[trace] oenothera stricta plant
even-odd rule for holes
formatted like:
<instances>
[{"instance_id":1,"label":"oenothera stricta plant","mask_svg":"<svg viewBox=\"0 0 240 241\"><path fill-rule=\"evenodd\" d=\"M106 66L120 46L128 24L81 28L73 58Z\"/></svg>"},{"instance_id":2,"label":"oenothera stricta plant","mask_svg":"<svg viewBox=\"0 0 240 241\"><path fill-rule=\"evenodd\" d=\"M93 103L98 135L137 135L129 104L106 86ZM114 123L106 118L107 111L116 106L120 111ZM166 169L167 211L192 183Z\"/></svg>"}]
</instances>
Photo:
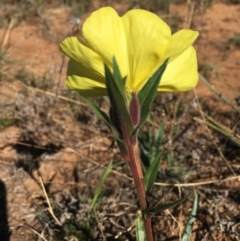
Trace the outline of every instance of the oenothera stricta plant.
<instances>
[{"instance_id":1,"label":"oenothera stricta plant","mask_svg":"<svg viewBox=\"0 0 240 241\"><path fill-rule=\"evenodd\" d=\"M147 193L153 186L157 173L160 158L159 154L143 176L138 144L138 132L148 117L153 100L158 92L177 92L186 91L195 87L198 80L196 53L192 45L199 33L191 30L182 30L172 35L169 26L157 16L150 12L138 9L129 11L120 18L115 10L109 7L105 7L93 12L83 25L81 38L73 37L66 38L60 45L61 51L69 57L66 83L69 89L77 91L84 97L86 102L92 109L108 126L119 148L121 157L129 164L137 191L141 213L140 217L144 224L145 232L137 232L138 240L145 240L152 241L153 237L151 225L151 217L165 209L172 207L184 201L186 197L173 203L163 204L152 207L147 204ZM105 113L85 97L97 97L105 95L109 96L110 101L109 114Z\"/></svg>"}]
</instances>

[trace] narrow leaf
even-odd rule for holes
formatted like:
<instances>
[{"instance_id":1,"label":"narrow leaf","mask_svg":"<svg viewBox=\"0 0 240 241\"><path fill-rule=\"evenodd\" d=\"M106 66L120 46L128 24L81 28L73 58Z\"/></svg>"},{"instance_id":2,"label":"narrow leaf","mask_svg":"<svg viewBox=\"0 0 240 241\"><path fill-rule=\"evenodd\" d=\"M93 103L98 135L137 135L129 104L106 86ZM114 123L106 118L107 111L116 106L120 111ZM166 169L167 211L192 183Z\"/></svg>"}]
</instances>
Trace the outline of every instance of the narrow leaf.
<instances>
[{"instance_id":1,"label":"narrow leaf","mask_svg":"<svg viewBox=\"0 0 240 241\"><path fill-rule=\"evenodd\" d=\"M111 150L114 148L115 144L115 139L113 139L108 149Z\"/></svg>"},{"instance_id":2,"label":"narrow leaf","mask_svg":"<svg viewBox=\"0 0 240 241\"><path fill-rule=\"evenodd\" d=\"M159 68L154 74L147 82L143 87L139 93L138 96L141 108L141 114L139 126L141 126L146 120L149 114L152 103L156 95L159 84L162 76L167 66L168 60L166 60Z\"/></svg>"},{"instance_id":3,"label":"narrow leaf","mask_svg":"<svg viewBox=\"0 0 240 241\"><path fill-rule=\"evenodd\" d=\"M125 89L126 77L124 78L122 78L117 62L115 57L113 57L113 76L116 81L116 85L117 84L120 91L124 96Z\"/></svg>"},{"instance_id":4,"label":"narrow leaf","mask_svg":"<svg viewBox=\"0 0 240 241\"><path fill-rule=\"evenodd\" d=\"M163 204L159 204L153 208L149 210L148 215L152 216L153 215L157 214L167 209L173 208L174 207L182 203L189 197L192 192L189 193L189 194L182 198L176 201L169 203Z\"/></svg>"},{"instance_id":5,"label":"narrow leaf","mask_svg":"<svg viewBox=\"0 0 240 241\"><path fill-rule=\"evenodd\" d=\"M156 178L162 155L162 152L159 152L156 156L154 160L151 164L149 168L148 167L146 174L145 172L144 181L145 185L147 193L148 192L149 192L153 186L156 179Z\"/></svg>"},{"instance_id":6,"label":"narrow leaf","mask_svg":"<svg viewBox=\"0 0 240 241\"><path fill-rule=\"evenodd\" d=\"M119 136L114 126L112 126L109 116L103 111L88 99L84 97L82 97L86 103L99 118L108 126L112 133L114 137L114 138L119 140Z\"/></svg>"},{"instance_id":7,"label":"narrow leaf","mask_svg":"<svg viewBox=\"0 0 240 241\"><path fill-rule=\"evenodd\" d=\"M116 128L118 129L121 128L122 132L126 132L131 134L133 129L128 111L125 100L125 92L123 92L119 86L118 80L119 81L125 81L120 77L122 76L114 77L112 74L108 66L104 65L105 68L106 84L107 89L111 104L111 106L114 110L116 113L120 123L121 123L121 126ZM114 75L118 75L115 72Z\"/></svg>"},{"instance_id":8,"label":"narrow leaf","mask_svg":"<svg viewBox=\"0 0 240 241\"><path fill-rule=\"evenodd\" d=\"M88 99L84 97L82 97L86 103L99 118L106 123L108 127L111 128L111 124L109 116L93 103Z\"/></svg>"},{"instance_id":9,"label":"narrow leaf","mask_svg":"<svg viewBox=\"0 0 240 241\"><path fill-rule=\"evenodd\" d=\"M142 219L142 215L138 213L136 221L136 237L137 241L146 241L146 236L144 227Z\"/></svg>"},{"instance_id":10,"label":"narrow leaf","mask_svg":"<svg viewBox=\"0 0 240 241\"><path fill-rule=\"evenodd\" d=\"M182 241L189 241L191 236L192 230L192 226L195 220L196 214L197 214L198 204L198 195L195 191L195 197L192 209L192 211L185 227L182 237Z\"/></svg>"},{"instance_id":11,"label":"narrow leaf","mask_svg":"<svg viewBox=\"0 0 240 241\"><path fill-rule=\"evenodd\" d=\"M117 140L117 143L119 148L120 154L123 160L129 161L129 153L128 148L125 142L121 140Z\"/></svg>"},{"instance_id":12,"label":"narrow leaf","mask_svg":"<svg viewBox=\"0 0 240 241\"><path fill-rule=\"evenodd\" d=\"M94 195L94 199L93 197L90 207L90 210L92 210L95 206L102 189L103 186L107 178L111 172L112 170L112 160L108 165L103 174L100 180Z\"/></svg>"}]
</instances>

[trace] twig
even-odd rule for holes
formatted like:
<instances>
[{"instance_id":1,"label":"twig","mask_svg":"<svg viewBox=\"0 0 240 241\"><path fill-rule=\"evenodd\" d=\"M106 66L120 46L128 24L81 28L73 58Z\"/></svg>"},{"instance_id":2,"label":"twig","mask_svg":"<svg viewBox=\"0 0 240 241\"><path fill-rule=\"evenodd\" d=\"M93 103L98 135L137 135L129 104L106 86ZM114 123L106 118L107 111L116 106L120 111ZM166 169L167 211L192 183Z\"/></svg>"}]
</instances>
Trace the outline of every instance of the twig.
<instances>
[{"instance_id":1,"label":"twig","mask_svg":"<svg viewBox=\"0 0 240 241\"><path fill-rule=\"evenodd\" d=\"M7 28L4 35L1 45L1 50L3 50L6 46L8 40L10 36L10 34L17 20L17 16L15 15L13 15L10 20Z\"/></svg>"},{"instance_id":2,"label":"twig","mask_svg":"<svg viewBox=\"0 0 240 241\"><path fill-rule=\"evenodd\" d=\"M66 56L62 55L62 62L60 66L59 74L56 90L55 102L56 104L56 100L58 99L59 94L59 90L61 79L61 77L63 69L65 62L65 57Z\"/></svg>"},{"instance_id":3,"label":"twig","mask_svg":"<svg viewBox=\"0 0 240 241\"><path fill-rule=\"evenodd\" d=\"M209 116L204 113L204 116L210 121L203 120L199 118L195 117L193 119L199 123L204 124L221 133L231 140L232 141L236 143L236 144L240 146L240 139L239 135L234 134L233 131L222 125L213 119Z\"/></svg>"},{"instance_id":4,"label":"twig","mask_svg":"<svg viewBox=\"0 0 240 241\"><path fill-rule=\"evenodd\" d=\"M222 180L216 179L218 180L213 180L201 182L191 183L175 183L177 184L165 183L155 182L155 185L159 186L163 186L167 187L171 186L172 187L190 187L206 185L212 184L220 182L224 182L230 180L239 179L240 182L240 175L237 176L233 176L226 178Z\"/></svg>"},{"instance_id":5,"label":"twig","mask_svg":"<svg viewBox=\"0 0 240 241\"><path fill-rule=\"evenodd\" d=\"M191 24L195 9L195 1L191 2L191 0L189 0L187 1L188 9L188 13L185 17L185 28L187 28L187 29L191 27Z\"/></svg>"},{"instance_id":6,"label":"twig","mask_svg":"<svg viewBox=\"0 0 240 241\"><path fill-rule=\"evenodd\" d=\"M240 182L240 175L236 175L238 176L231 176L226 178L222 180L219 179L207 181L192 183L167 183L155 182L154 184L158 186L173 187L190 187L206 185L212 184L220 182L225 182L230 180L239 179ZM112 171L113 173L117 175L123 177L121 178L127 179L131 181L133 181L133 178L130 177L117 171L113 170ZM97 162L91 159L92 158L84 157L86 158L93 163L102 168L104 168L105 167L101 165ZM84 156L82 154L72 149L74 153L80 156Z\"/></svg>"},{"instance_id":7,"label":"twig","mask_svg":"<svg viewBox=\"0 0 240 241\"><path fill-rule=\"evenodd\" d=\"M61 222L58 220L54 213L49 199L44 186L43 182L41 177L39 176L40 183L44 193L48 206L48 210L49 212L52 216L59 226L62 226Z\"/></svg>"},{"instance_id":8,"label":"twig","mask_svg":"<svg viewBox=\"0 0 240 241\"><path fill-rule=\"evenodd\" d=\"M223 101L230 106L236 111L239 113L240 113L240 108L239 108L232 103L223 95L212 85L210 84L206 78L204 78L200 73L199 75L200 79L214 94Z\"/></svg>"},{"instance_id":9,"label":"twig","mask_svg":"<svg viewBox=\"0 0 240 241\"><path fill-rule=\"evenodd\" d=\"M97 222L98 227L102 236L102 240L105 241L106 241L106 238L104 234L103 229L101 226L101 224L98 217L97 213L93 208L94 212L95 218Z\"/></svg>"},{"instance_id":10,"label":"twig","mask_svg":"<svg viewBox=\"0 0 240 241\"><path fill-rule=\"evenodd\" d=\"M207 125L204 125L214 145L218 151L221 157L224 161L225 163L233 174L234 175L236 176L236 174L226 158L225 157L215 141L209 128ZM203 120L206 122L205 116L204 115L202 109L198 100L198 97L195 89L194 88L194 92L196 99L197 105L199 109L199 111Z\"/></svg>"},{"instance_id":11,"label":"twig","mask_svg":"<svg viewBox=\"0 0 240 241\"><path fill-rule=\"evenodd\" d=\"M22 227L30 230L41 238L42 240L47 241L41 234L34 229L28 225L24 224L20 224L19 227Z\"/></svg>"}]
</instances>

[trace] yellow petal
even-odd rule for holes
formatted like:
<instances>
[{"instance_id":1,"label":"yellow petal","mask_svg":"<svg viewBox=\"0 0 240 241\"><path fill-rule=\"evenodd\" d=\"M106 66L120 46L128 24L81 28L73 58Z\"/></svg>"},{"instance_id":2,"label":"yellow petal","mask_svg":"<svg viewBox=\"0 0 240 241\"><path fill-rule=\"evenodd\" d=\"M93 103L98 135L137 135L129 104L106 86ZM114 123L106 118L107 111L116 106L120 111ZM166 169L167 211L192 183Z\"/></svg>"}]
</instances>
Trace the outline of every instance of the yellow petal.
<instances>
[{"instance_id":1,"label":"yellow petal","mask_svg":"<svg viewBox=\"0 0 240 241\"><path fill-rule=\"evenodd\" d=\"M94 12L88 17L83 26L82 30L84 38L86 45L103 58L104 62L110 66L112 65L113 56L115 56L121 72L121 76L126 76L128 72L128 60L126 43L126 39L122 22L122 19L118 15L114 9L109 7L104 7Z\"/></svg>"},{"instance_id":2,"label":"yellow petal","mask_svg":"<svg viewBox=\"0 0 240 241\"><path fill-rule=\"evenodd\" d=\"M176 57L177 56L187 49L190 45L191 46L198 36L200 34L196 31L194 31L187 29L183 29L185 30L181 30L172 35L170 42L165 53L165 59L170 58L171 58L170 61L172 61L174 56Z\"/></svg>"},{"instance_id":3,"label":"yellow petal","mask_svg":"<svg viewBox=\"0 0 240 241\"><path fill-rule=\"evenodd\" d=\"M177 92L186 91L191 89L195 87L198 81L197 60L196 53L195 49L191 46L190 45L183 53L176 57L171 61L171 58L163 75L159 85L158 90L160 92Z\"/></svg>"},{"instance_id":4,"label":"yellow petal","mask_svg":"<svg viewBox=\"0 0 240 241\"><path fill-rule=\"evenodd\" d=\"M85 70L84 71L81 65L80 67L78 62L72 59L70 59L68 64L67 79L66 84L69 89L72 90L78 91L82 96L89 97L95 97L107 95L107 92L106 87L104 81L99 81L95 79L91 79L87 78L87 74L84 74Z\"/></svg>"},{"instance_id":5,"label":"yellow petal","mask_svg":"<svg viewBox=\"0 0 240 241\"><path fill-rule=\"evenodd\" d=\"M100 81L101 83L105 82L104 79L104 67L102 58L84 45L81 41L81 40L75 37L68 37L63 41L61 42L60 47L61 51L69 57L77 62L78 62L78 73L79 73L81 77L87 77L85 78L95 79L96 81Z\"/></svg>"},{"instance_id":6,"label":"yellow petal","mask_svg":"<svg viewBox=\"0 0 240 241\"><path fill-rule=\"evenodd\" d=\"M143 86L149 78L158 68L160 64L163 60L163 56L169 43L171 35L171 31L168 25L163 21L156 15L150 12L137 9L139 10L132 10L128 12L122 17L127 40L127 44L129 60L129 74L127 77L126 87L130 89L130 90L139 91Z\"/></svg>"}]
</instances>

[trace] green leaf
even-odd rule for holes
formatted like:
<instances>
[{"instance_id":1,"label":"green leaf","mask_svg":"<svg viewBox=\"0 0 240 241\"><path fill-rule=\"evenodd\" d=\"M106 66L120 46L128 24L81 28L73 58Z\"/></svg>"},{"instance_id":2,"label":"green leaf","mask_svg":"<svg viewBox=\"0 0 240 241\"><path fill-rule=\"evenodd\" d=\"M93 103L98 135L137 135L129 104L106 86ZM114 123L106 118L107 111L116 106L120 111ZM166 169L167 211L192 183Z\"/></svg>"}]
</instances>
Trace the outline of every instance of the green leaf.
<instances>
[{"instance_id":1,"label":"green leaf","mask_svg":"<svg viewBox=\"0 0 240 241\"><path fill-rule=\"evenodd\" d=\"M156 95L159 84L162 76L167 66L168 60L166 60L159 68L154 74L147 82L140 91L138 95L139 100L141 108L141 114L139 126L138 128L145 122L149 114L152 103Z\"/></svg>"},{"instance_id":2,"label":"green leaf","mask_svg":"<svg viewBox=\"0 0 240 241\"><path fill-rule=\"evenodd\" d=\"M182 198L176 201L169 203L163 204L159 204L153 208L148 211L148 216L152 216L161 212L167 209L173 208L174 207L182 203L189 197L192 192L189 193L189 194Z\"/></svg>"},{"instance_id":3,"label":"green leaf","mask_svg":"<svg viewBox=\"0 0 240 241\"><path fill-rule=\"evenodd\" d=\"M161 161L162 153L163 152L159 152L156 156L154 160L151 164L144 176L144 181L147 193L148 192L149 192L153 186L156 179L156 178L158 171L159 166Z\"/></svg>"},{"instance_id":4,"label":"green leaf","mask_svg":"<svg viewBox=\"0 0 240 241\"><path fill-rule=\"evenodd\" d=\"M106 80L106 85L112 109L113 109L117 116L114 118L118 118L118 121L120 126L116 126L117 130L121 129L122 133L121 134L125 133L129 133L130 136L131 134L133 129L125 99L125 86L123 90L123 88L124 79L121 77L119 69L117 65L116 61L113 61L113 66L114 74L112 74L108 66L104 64Z\"/></svg>"},{"instance_id":5,"label":"green leaf","mask_svg":"<svg viewBox=\"0 0 240 241\"><path fill-rule=\"evenodd\" d=\"M119 148L120 154L122 158L123 159L127 161L129 160L129 152L127 144L123 141L121 140L116 140Z\"/></svg>"},{"instance_id":6,"label":"green leaf","mask_svg":"<svg viewBox=\"0 0 240 241\"><path fill-rule=\"evenodd\" d=\"M113 149L115 145L115 139L113 139L108 149L110 150L114 150Z\"/></svg>"},{"instance_id":7,"label":"green leaf","mask_svg":"<svg viewBox=\"0 0 240 241\"><path fill-rule=\"evenodd\" d=\"M125 90L126 77L122 78L117 62L115 57L113 57L113 76L116 81L116 85L117 84L120 91L124 96Z\"/></svg>"},{"instance_id":8,"label":"green leaf","mask_svg":"<svg viewBox=\"0 0 240 241\"><path fill-rule=\"evenodd\" d=\"M109 116L93 103L88 99L84 97L82 97L86 103L99 118L106 123L108 127L111 128L111 122Z\"/></svg>"},{"instance_id":9,"label":"green leaf","mask_svg":"<svg viewBox=\"0 0 240 241\"><path fill-rule=\"evenodd\" d=\"M195 191L195 197L193 205L192 210L190 217L189 217L183 233L182 238L181 240L184 241L189 241L191 236L192 230L192 226L195 220L195 217L197 213L198 205L198 195Z\"/></svg>"},{"instance_id":10,"label":"green leaf","mask_svg":"<svg viewBox=\"0 0 240 241\"><path fill-rule=\"evenodd\" d=\"M165 126L163 123L159 125L159 127L155 125L154 128L152 125L148 127L147 131L145 130L140 131L138 137L139 144L140 150L140 154L143 170L145 174L147 170L155 159L158 154L160 150L159 149L160 147L163 143L163 137L165 130Z\"/></svg>"},{"instance_id":11,"label":"green leaf","mask_svg":"<svg viewBox=\"0 0 240 241\"><path fill-rule=\"evenodd\" d=\"M93 197L90 207L90 210L92 210L95 206L102 189L103 186L107 178L111 172L112 170L112 160L108 165L103 174L100 180L94 195L94 199Z\"/></svg>"},{"instance_id":12,"label":"green leaf","mask_svg":"<svg viewBox=\"0 0 240 241\"><path fill-rule=\"evenodd\" d=\"M108 126L112 133L115 139L121 140L119 138L119 136L114 126L112 126L111 121L108 115L104 112L98 107L88 99L84 97L82 97L86 103L99 118Z\"/></svg>"},{"instance_id":13,"label":"green leaf","mask_svg":"<svg viewBox=\"0 0 240 241\"><path fill-rule=\"evenodd\" d=\"M145 230L142 219L142 217L141 213L138 213L136 221L136 237L137 241L146 241L146 237Z\"/></svg>"}]
</instances>

